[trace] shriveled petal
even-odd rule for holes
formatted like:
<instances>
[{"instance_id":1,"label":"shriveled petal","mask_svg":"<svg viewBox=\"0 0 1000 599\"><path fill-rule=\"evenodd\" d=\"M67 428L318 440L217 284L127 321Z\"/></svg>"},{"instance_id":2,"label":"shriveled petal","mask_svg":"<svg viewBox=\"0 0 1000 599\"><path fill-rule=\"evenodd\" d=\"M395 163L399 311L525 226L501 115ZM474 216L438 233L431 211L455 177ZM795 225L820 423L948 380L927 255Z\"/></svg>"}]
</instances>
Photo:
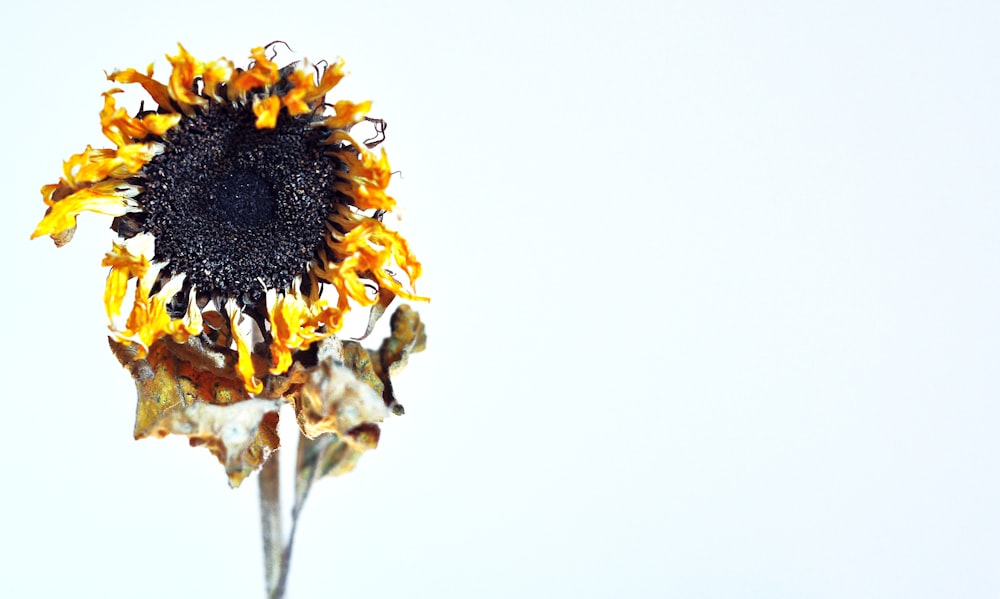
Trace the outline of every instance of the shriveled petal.
<instances>
[{"instance_id":1,"label":"shriveled petal","mask_svg":"<svg viewBox=\"0 0 1000 599\"><path fill-rule=\"evenodd\" d=\"M190 336L200 334L204 328L200 311L189 312L180 318L173 319L166 308L173 298L183 287L184 274L177 275L162 283L160 290L154 294L152 290L155 284L161 282L159 276L164 263L153 263L138 279L133 307L123 328L112 323L111 330L117 340L124 343L136 343L141 349L139 353L140 357L145 356L145 350L158 340L167 336L179 343L185 342ZM193 289L189 300L194 301Z\"/></svg>"},{"instance_id":2,"label":"shriveled petal","mask_svg":"<svg viewBox=\"0 0 1000 599\"><path fill-rule=\"evenodd\" d=\"M362 121L371 108L371 101L365 101L357 104L346 100L341 100L334 104L335 115L329 117L323 121L323 125L331 129L343 129Z\"/></svg>"},{"instance_id":3,"label":"shriveled petal","mask_svg":"<svg viewBox=\"0 0 1000 599\"><path fill-rule=\"evenodd\" d=\"M145 76L132 68L113 72L107 76L109 80L120 83L139 83L159 106L163 110L175 111L173 105L169 91L166 85L152 78L153 72L153 65L149 64Z\"/></svg>"},{"instance_id":4,"label":"shriveled petal","mask_svg":"<svg viewBox=\"0 0 1000 599\"><path fill-rule=\"evenodd\" d=\"M149 270L154 252L154 245L153 236L144 233L123 241L114 241L112 250L105 255L102 265L111 268L107 278L104 297L104 302L109 320L113 322L121 313L121 306L126 295L129 281L134 278L142 277Z\"/></svg>"},{"instance_id":5,"label":"shriveled petal","mask_svg":"<svg viewBox=\"0 0 1000 599\"><path fill-rule=\"evenodd\" d=\"M180 121L181 115L176 113L162 114L153 113L140 118L135 118L127 114L126 110L117 106L113 95L122 91L116 88L104 93L105 103L100 115L102 130L105 136L121 150L134 142L143 140L151 134L161 136Z\"/></svg>"},{"instance_id":6,"label":"shriveled petal","mask_svg":"<svg viewBox=\"0 0 1000 599\"><path fill-rule=\"evenodd\" d=\"M136 439L176 434L188 436L192 444L207 447L225 467L231 486L236 487L279 446L277 431L279 400L252 399L248 395L241 380L237 377L228 351L221 353L193 339L182 345L164 339L153 344L144 358L139 357L136 346L111 342L112 350L122 365L129 369L135 381L138 397L134 434Z\"/></svg>"},{"instance_id":7,"label":"shriveled petal","mask_svg":"<svg viewBox=\"0 0 1000 599\"><path fill-rule=\"evenodd\" d=\"M63 163L63 178L60 184L47 185L42 188L43 197L48 205L60 199L55 193L58 188L63 187L73 190L77 189L81 183L96 182L105 178L104 170L88 168L89 165L102 163L109 160L114 160L117 156L117 149L95 149L88 145L84 151L73 155ZM65 191L64 196L69 194Z\"/></svg>"},{"instance_id":8,"label":"shriveled petal","mask_svg":"<svg viewBox=\"0 0 1000 599\"><path fill-rule=\"evenodd\" d=\"M237 370L244 381L247 391L253 394L259 394L263 388L263 383L256 377L251 352L250 343L245 334L240 328L239 323L243 314L235 301L229 300L225 306L230 316L230 326L233 338L237 346L238 357Z\"/></svg>"},{"instance_id":9,"label":"shriveled petal","mask_svg":"<svg viewBox=\"0 0 1000 599\"><path fill-rule=\"evenodd\" d=\"M117 191L117 181L111 181L106 185L99 184L79 190L60 200L51 204L45 215L31 235L32 239L45 235L55 238L58 234L75 228L77 216L83 212L93 212L110 216L121 216L130 212L136 212L140 210L130 198L124 196Z\"/></svg>"},{"instance_id":10,"label":"shriveled petal","mask_svg":"<svg viewBox=\"0 0 1000 599\"><path fill-rule=\"evenodd\" d=\"M344 236L341 241L332 243L331 248L343 259L339 264L329 265L327 269L335 272L332 283L337 286L342 295L346 294L363 305L370 305L375 301L363 292L364 285L361 281L361 275L368 274L381 286L403 298L418 301L426 301L428 298L418 296L405 289L386 269L393 261L406 273L412 288L422 271L422 267L411 251L405 239L399 234L384 227L381 222L369 218L360 223Z\"/></svg>"},{"instance_id":11,"label":"shriveled petal","mask_svg":"<svg viewBox=\"0 0 1000 599\"><path fill-rule=\"evenodd\" d=\"M178 44L179 52L176 56L166 56L173 68L169 79L168 88L171 97L181 106L185 113L191 114L194 107L200 108L208 105L208 100L195 92L195 79L204 73L204 65L195 59L183 46Z\"/></svg>"},{"instance_id":12,"label":"shriveled petal","mask_svg":"<svg viewBox=\"0 0 1000 599\"><path fill-rule=\"evenodd\" d=\"M305 437L314 438L325 433L332 433L343 436L362 425L379 423L392 414L381 398L367 383L361 381L348 367L326 359L313 370L303 387L295 407L300 428Z\"/></svg>"},{"instance_id":13,"label":"shriveled petal","mask_svg":"<svg viewBox=\"0 0 1000 599\"><path fill-rule=\"evenodd\" d=\"M263 47L257 47L250 52L254 63L249 69L237 72L231 78L227 88L230 101L244 100L248 92L257 88L266 88L274 84L280 79L278 66L267 58Z\"/></svg>"},{"instance_id":14,"label":"shriveled petal","mask_svg":"<svg viewBox=\"0 0 1000 599\"><path fill-rule=\"evenodd\" d=\"M271 335L273 340L270 347L272 356L272 366L270 370L272 374L281 374L288 370L292 361L291 352L308 346L337 332L341 327L344 313L341 309L329 306L325 300L312 300L303 296L300 291L300 282L296 278L289 293L278 293L274 288L267 291L267 309Z\"/></svg>"},{"instance_id":15,"label":"shriveled petal","mask_svg":"<svg viewBox=\"0 0 1000 599\"><path fill-rule=\"evenodd\" d=\"M218 101L223 100L218 94L219 86L228 82L234 72L234 67L231 61L224 59L220 59L210 63L204 63L204 72L202 76L204 85L204 93L209 96Z\"/></svg>"},{"instance_id":16,"label":"shriveled petal","mask_svg":"<svg viewBox=\"0 0 1000 599\"><path fill-rule=\"evenodd\" d=\"M338 59L338 61L324 70L317 85L314 70L309 62L305 61L287 77L292 84L291 89L283 96L282 101L292 115L304 114L312 111L314 107L320 104L325 96L344 76L343 67L343 60Z\"/></svg>"},{"instance_id":17,"label":"shriveled petal","mask_svg":"<svg viewBox=\"0 0 1000 599\"><path fill-rule=\"evenodd\" d=\"M257 129L273 129L277 122L277 118L281 108L281 100L276 96L269 96L263 99L255 97L252 105L253 112L257 117L255 124Z\"/></svg>"}]
</instances>

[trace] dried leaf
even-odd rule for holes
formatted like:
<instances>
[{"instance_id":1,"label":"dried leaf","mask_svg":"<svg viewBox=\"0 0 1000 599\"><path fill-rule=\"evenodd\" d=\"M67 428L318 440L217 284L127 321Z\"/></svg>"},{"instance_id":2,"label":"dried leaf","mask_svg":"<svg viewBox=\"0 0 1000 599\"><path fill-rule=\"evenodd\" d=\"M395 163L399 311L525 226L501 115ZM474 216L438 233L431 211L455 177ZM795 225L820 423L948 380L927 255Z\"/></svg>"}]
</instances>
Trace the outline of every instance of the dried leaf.
<instances>
[{"instance_id":1,"label":"dried leaf","mask_svg":"<svg viewBox=\"0 0 1000 599\"><path fill-rule=\"evenodd\" d=\"M395 311L390 320L391 335L384 340L379 350L379 363L382 371L388 371L388 375L394 375L401 371L406 364L410 354L423 351L426 346L426 335L423 323L419 318L419 314L408 305L404 304Z\"/></svg>"},{"instance_id":2,"label":"dried leaf","mask_svg":"<svg viewBox=\"0 0 1000 599\"><path fill-rule=\"evenodd\" d=\"M416 312L404 304L391 317L391 336L384 340L378 351L366 349L356 342L327 338L318 344L311 360L295 361L286 374L265 376L264 398L251 399L236 369L237 353L204 335L179 344L166 337L152 344L145 358L138 358L137 346L111 342L112 350L135 379L138 395L135 438L180 434L188 436L192 446L205 445L225 467L231 486L237 486L279 446L277 434L278 409L283 400L293 403L303 436L299 445L296 484L296 504L302 503L314 479L350 472L363 453L377 446L380 434L379 423L392 413L403 413L392 392L391 377L404 367L410 354L422 350L426 343L424 328Z\"/></svg>"},{"instance_id":3,"label":"dried leaf","mask_svg":"<svg viewBox=\"0 0 1000 599\"><path fill-rule=\"evenodd\" d=\"M150 430L150 435L162 438L168 434L180 434L188 436L192 446L204 446L224 464L231 487L238 487L244 479L258 467L278 445L276 428L281 401L255 398L229 405L221 406L198 401L182 409L174 411L156 422Z\"/></svg>"},{"instance_id":4,"label":"dried leaf","mask_svg":"<svg viewBox=\"0 0 1000 599\"><path fill-rule=\"evenodd\" d=\"M396 310L391 319L392 333L377 352L367 350L355 341L323 340L317 350L318 366L311 371L308 381L302 387L296 403L300 426L315 438L301 437L298 445L296 477L296 511L302 505L314 481L325 476L336 476L352 470L364 452L377 446L380 430L377 424L390 413L399 414L403 411L392 396L390 375L397 374L411 353L422 351L427 343L424 329L417 313L404 304Z\"/></svg>"},{"instance_id":5,"label":"dried leaf","mask_svg":"<svg viewBox=\"0 0 1000 599\"><path fill-rule=\"evenodd\" d=\"M197 337L181 345L165 338L152 344L145 359L137 358L136 346L111 342L112 351L123 365L129 369L136 383L138 398L134 435L136 439L152 436L162 437L168 434L182 434L188 436L192 445L206 445L225 467L231 486L237 487L279 444L277 433L277 402L270 400L256 400L252 403L232 364L235 359L231 352L219 350ZM272 408L266 410L256 401L263 401ZM225 418L233 419L227 428Z\"/></svg>"},{"instance_id":6,"label":"dried leaf","mask_svg":"<svg viewBox=\"0 0 1000 599\"><path fill-rule=\"evenodd\" d=\"M314 438L325 433L332 433L343 436L362 424L381 422L390 412L377 393L362 381L348 367L329 359L321 362L311 371L297 398L296 411L299 424L303 434L310 438Z\"/></svg>"}]
</instances>

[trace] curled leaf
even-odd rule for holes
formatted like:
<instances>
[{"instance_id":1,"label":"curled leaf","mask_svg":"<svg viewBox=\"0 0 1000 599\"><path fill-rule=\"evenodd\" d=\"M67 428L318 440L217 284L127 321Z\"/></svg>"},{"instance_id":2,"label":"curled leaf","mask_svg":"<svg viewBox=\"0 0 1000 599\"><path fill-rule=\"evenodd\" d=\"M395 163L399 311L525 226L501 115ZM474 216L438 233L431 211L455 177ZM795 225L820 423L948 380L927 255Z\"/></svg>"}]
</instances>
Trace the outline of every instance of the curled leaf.
<instances>
[{"instance_id":1,"label":"curled leaf","mask_svg":"<svg viewBox=\"0 0 1000 599\"><path fill-rule=\"evenodd\" d=\"M121 363L129 369L135 382L138 396L134 434L136 439L173 434L187 435L192 446L205 445L225 466L231 487L236 487L279 446L276 428L279 400L250 400L242 380L238 378L232 365L236 358L230 350L222 351L200 338L192 338L182 345L164 337L152 344L145 358L138 358L137 346L111 341L112 350Z\"/></svg>"},{"instance_id":2,"label":"curled leaf","mask_svg":"<svg viewBox=\"0 0 1000 599\"><path fill-rule=\"evenodd\" d=\"M381 422L391 413L378 394L368 385L363 382L347 367L331 360L324 360L310 373L300 392L296 405L297 418L303 434L311 439L325 433L332 433L342 436L362 424Z\"/></svg>"},{"instance_id":3,"label":"curled leaf","mask_svg":"<svg viewBox=\"0 0 1000 599\"><path fill-rule=\"evenodd\" d=\"M378 351L366 349L355 341L340 341L332 337L320 343L317 350L318 365L310 372L309 379L302 387L296 405L300 426L305 434L299 441L296 472L296 511L300 508L315 480L328 476L337 476L352 470L364 452L376 447L380 436L379 422L390 414L403 414L402 406L397 404L393 395L390 376L397 374L405 364L409 355L423 350L426 344L424 328L418 314L407 305L402 305L394 313L391 320L391 332Z\"/></svg>"},{"instance_id":4,"label":"curled leaf","mask_svg":"<svg viewBox=\"0 0 1000 599\"><path fill-rule=\"evenodd\" d=\"M176 410L156 422L150 430L150 434L161 438L169 434L187 435L192 446L205 446L225 467L231 486L236 487L265 460L270 452L277 448L278 442L276 431L280 401L254 398L233 404L221 406L198 401L182 409Z\"/></svg>"},{"instance_id":5,"label":"curled leaf","mask_svg":"<svg viewBox=\"0 0 1000 599\"><path fill-rule=\"evenodd\" d=\"M344 363L353 370L357 375L382 396L384 402L397 416L403 413L403 407L397 401L393 391L391 377L399 373L407 363L410 355L424 350L426 346L426 334L418 313L407 304L399 306L390 319L391 334L382 343L378 351L367 350L357 343L352 341L344 342L342 352Z\"/></svg>"}]
</instances>

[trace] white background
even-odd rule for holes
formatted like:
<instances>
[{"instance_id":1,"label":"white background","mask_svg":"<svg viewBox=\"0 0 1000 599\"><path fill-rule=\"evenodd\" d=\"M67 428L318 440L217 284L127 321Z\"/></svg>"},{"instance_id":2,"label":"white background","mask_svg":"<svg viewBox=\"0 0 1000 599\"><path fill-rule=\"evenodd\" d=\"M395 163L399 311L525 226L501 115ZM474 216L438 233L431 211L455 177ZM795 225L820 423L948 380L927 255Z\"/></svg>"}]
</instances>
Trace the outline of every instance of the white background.
<instances>
[{"instance_id":1,"label":"white background","mask_svg":"<svg viewBox=\"0 0 1000 599\"><path fill-rule=\"evenodd\" d=\"M289 597L994 597L1000 594L1000 475L998 202L1000 11L988 2L471 2L250 2L19 3L0 17L6 57L2 95L4 401L0 553L0 588L10 597L263 597L255 480L232 492L215 458L180 439L132 441L134 388L106 347L101 258L110 247L109 219L83 216L77 240L64 249L27 237L44 210L37 188L58 178L62 161L88 144L105 145L98 122L104 71L156 62L162 76L178 41L203 60L225 55L241 63L251 47L280 38L312 60L344 55L353 74L334 92L352 100L374 99L373 114L389 120L387 151L400 176L391 189L405 211L399 224L425 265L429 351L414 358L396 387L408 414L385 425L382 444L350 476L321 482L306 508L289 582Z\"/></svg>"}]
</instances>

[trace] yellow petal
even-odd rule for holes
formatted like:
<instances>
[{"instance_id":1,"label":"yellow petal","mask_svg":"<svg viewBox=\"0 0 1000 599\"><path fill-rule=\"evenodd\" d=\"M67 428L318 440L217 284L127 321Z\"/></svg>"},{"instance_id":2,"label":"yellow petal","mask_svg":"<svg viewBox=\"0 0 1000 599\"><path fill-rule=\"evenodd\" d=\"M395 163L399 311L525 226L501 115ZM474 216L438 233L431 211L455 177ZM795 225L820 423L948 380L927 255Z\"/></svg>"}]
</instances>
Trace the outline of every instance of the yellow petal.
<instances>
[{"instance_id":1,"label":"yellow petal","mask_svg":"<svg viewBox=\"0 0 1000 599\"><path fill-rule=\"evenodd\" d=\"M159 106L160 108L173 112L174 108L167 86L160 82L152 78L154 65L150 64L145 75L131 68L120 71L116 71L107 76L109 80L120 83L139 83Z\"/></svg>"},{"instance_id":2,"label":"yellow petal","mask_svg":"<svg viewBox=\"0 0 1000 599\"><path fill-rule=\"evenodd\" d=\"M204 73L204 65L196 60L179 44L179 53L175 56L166 56L173 67L169 80L168 89L171 97L181 106L185 113L192 114L192 107L203 107L208 104L208 100L195 93L194 89L195 79Z\"/></svg>"},{"instance_id":3,"label":"yellow petal","mask_svg":"<svg viewBox=\"0 0 1000 599\"><path fill-rule=\"evenodd\" d=\"M335 115L324 120L323 125L331 129L343 129L348 127L361 121L370 110L371 106L371 101L365 101L359 104L354 103L346 100L341 100L334 104Z\"/></svg>"},{"instance_id":4,"label":"yellow petal","mask_svg":"<svg viewBox=\"0 0 1000 599\"><path fill-rule=\"evenodd\" d=\"M204 64L203 82L205 94L221 102L222 98L217 93L220 85L229 81L233 73L234 67L231 61L224 59L220 59L214 62Z\"/></svg>"},{"instance_id":5,"label":"yellow petal","mask_svg":"<svg viewBox=\"0 0 1000 599\"><path fill-rule=\"evenodd\" d=\"M300 69L296 69L289 75L288 79L292 84L292 88L282 97L281 101L291 115L297 115L309 113L312 109L304 99L309 92L314 86L314 75L311 71L307 71Z\"/></svg>"},{"instance_id":6,"label":"yellow petal","mask_svg":"<svg viewBox=\"0 0 1000 599\"><path fill-rule=\"evenodd\" d=\"M110 186L96 185L92 187L81 189L56 202L51 205L31 236L32 239L45 235L53 236L64 231L75 228L77 216L84 211L93 212L110 216L121 216L127 213L141 210L128 198L117 192L114 186L117 182L112 181Z\"/></svg>"},{"instance_id":7,"label":"yellow petal","mask_svg":"<svg viewBox=\"0 0 1000 599\"><path fill-rule=\"evenodd\" d=\"M270 348L272 355L272 374L284 373L291 365L291 351L306 348L313 343L336 333L342 325L343 311L328 305L327 301L319 300L314 301L303 296L300 290L300 280L296 277L289 292L280 294L274 289L267 290L267 309L272 341Z\"/></svg>"},{"instance_id":8,"label":"yellow petal","mask_svg":"<svg viewBox=\"0 0 1000 599\"><path fill-rule=\"evenodd\" d=\"M116 88L104 93L104 105L100 113L102 131L107 138L119 147L131 142L136 138L142 138L146 132L140 122L128 115L123 108L117 108L113 94L123 91Z\"/></svg>"},{"instance_id":9,"label":"yellow petal","mask_svg":"<svg viewBox=\"0 0 1000 599\"><path fill-rule=\"evenodd\" d=\"M122 241L114 241L112 251L107 253L101 266L111 267L107 278L104 299L107 315L112 323L121 313L121 306L125 297L129 281L134 278L142 277L149 270L154 253L152 235L142 233L128 240Z\"/></svg>"},{"instance_id":10,"label":"yellow petal","mask_svg":"<svg viewBox=\"0 0 1000 599\"><path fill-rule=\"evenodd\" d=\"M240 71L233 75L229 82L227 90L230 100L244 100L248 91L258 88L266 88L279 81L279 69L276 64L268 59L265 54L264 48L258 47L251 50L251 57L255 63L249 69Z\"/></svg>"},{"instance_id":11,"label":"yellow petal","mask_svg":"<svg viewBox=\"0 0 1000 599\"><path fill-rule=\"evenodd\" d=\"M318 86L316 83L314 70L306 60L287 77L292 84L292 88L283 96L282 101L292 115L304 114L310 112L321 103L326 93L332 89L344 76L342 60L338 60L335 64L327 67L322 74Z\"/></svg>"},{"instance_id":12,"label":"yellow petal","mask_svg":"<svg viewBox=\"0 0 1000 599\"><path fill-rule=\"evenodd\" d=\"M280 99L276 96L268 96L262 100L257 97L254 98L253 105L253 111L257 118L255 125L257 129L270 129L275 127L277 119L281 106Z\"/></svg>"},{"instance_id":13,"label":"yellow petal","mask_svg":"<svg viewBox=\"0 0 1000 599\"><path fill-rule=\"evenodd\" d=\"M305 96L304 101L311 104L324 98L325 94L338 84L345 74L343 70L344 63L343 59L338 58L336 62L325 69L321 77L318 85L310 89Z\"/></svg>"},{"instance_id":14,"label":"yellow petal","mask_svg":"<svg viewBox=\"0 0 1000 599\"><path fill-rule=\"evenodd\" d=\"M84 151L73 155L63 163L63 179L60 184L48 185L42 188L42 193L45 198L47 205L52 205L52 202L61 199L56 193L56 189L63 188L62 197L77 189L79 183L94 182L104 179L107 175L86 174L94 171L84 169L89 165L115 159L117 155L117 150L111 149L95 149L88 145Z\"/></svg>"},{"instance_id":15,"label":"yellow petal","mask_svg":"<svg viewBox=\"0 0 1000 599\"><path fill-rule=\"evenodd\" d=\"M226 308L230 315L230 326L233 338L236 342L238 355L237 370L244 381L245 387L252 394L260 393L263 388L262 382L256 378L248 340L245 335L240 329L239 323L242 313L235 301L230 299L226 304Z\"/></svg>"},{"instance_id":16,"label":"yellow petal","mask_svg":"<svg viewBox=\"0 0 1000 599\"><path fill-rule=\"evenodd\" d=\"M143 125L148 132L154 135L162 137L168 130L177 125L182 117L177 113L162 114L156 113L145 115L141 120Z\"/></svg>"}]
</instances>

